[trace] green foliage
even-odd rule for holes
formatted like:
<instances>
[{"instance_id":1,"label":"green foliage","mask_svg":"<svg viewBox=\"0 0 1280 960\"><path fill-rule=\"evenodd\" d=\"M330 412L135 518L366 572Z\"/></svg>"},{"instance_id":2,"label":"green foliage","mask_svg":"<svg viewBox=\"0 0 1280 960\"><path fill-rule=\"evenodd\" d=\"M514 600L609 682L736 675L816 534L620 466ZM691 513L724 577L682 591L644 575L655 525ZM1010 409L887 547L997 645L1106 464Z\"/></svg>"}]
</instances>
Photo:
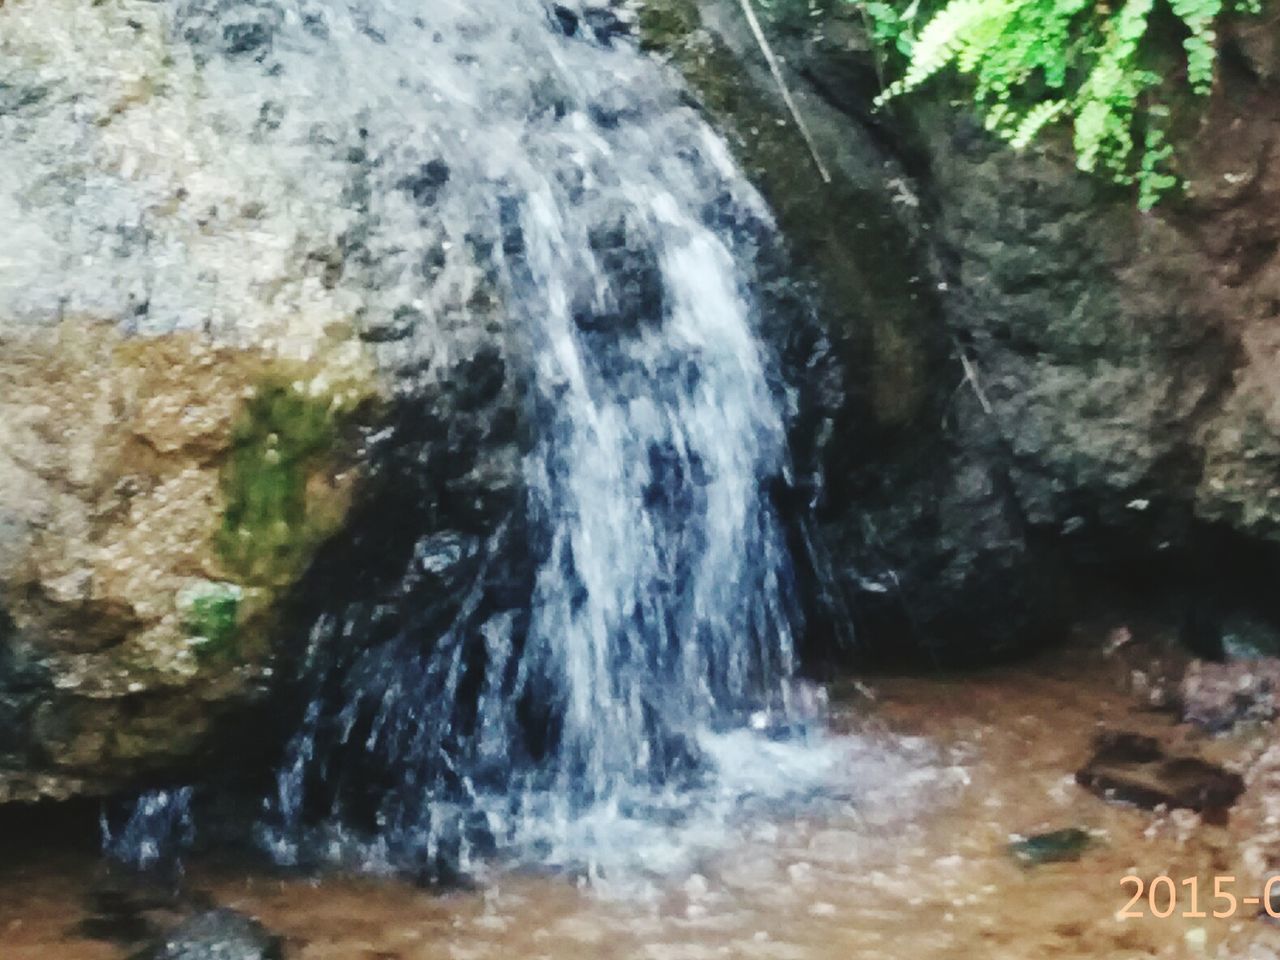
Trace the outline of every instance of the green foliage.
<instances>
[{"instance_id":1,"label":"green foliage","mask_svg":"<svg viewBox=\"0 0 1280 960\"><path fill-rule=\"evenodd\" d=\"M203 583L179 596L179 605L184 614L183 627L190 637L198 638L200 642L196 649L196 656L202 661L231 659L235 653L233 644L239 625L239 611L242 591L232 584Z\"/></svg>"},{"instance_id":2,"label":"green foliage","mask_svg":"<svg viewBox=\"0 0 1280 960\"><path fill-rule=\"evenodd\" d=\"M243 582L280 586L288 582L304 563L323 533L324 522L308 510L307 483L313 472L335 448L337 433L329 398L311 398L283 381L261 384L255 396L248 400L233 430L232 449L221 480L226 504L217 543L224 562Z\"/></svg>"},{"instance_id":3,"label":"green foliage","mask_svg":"<svg viewBox=\"0 0 1280 960\"><path fill-rule=\"evenodd\" d=\"M1116 7L1079 0L915 0L903 5L882 0L848 0L860 5L876 40L902 60L901 76L877 98L880 104L915 90L945 70L972 78L975 102L988 128L1018 149L1029 145L1048 125L1070 123L1077 164L1082 170L1098 172L1119 183L1137 186L1140 206L1147 210L1179 182L1172 170L1173 152L1168 140L1171 101L1177 85L1162 78L1182 72L1192 93L1203 96L1212 90L1218 55L1217 25L1227 13L1257 12L1261 0L1225 0L1125 0ZM1181 36L1180 61L1170 54L1180 52L1168 39Z\"/></svg>"}]
</instances>

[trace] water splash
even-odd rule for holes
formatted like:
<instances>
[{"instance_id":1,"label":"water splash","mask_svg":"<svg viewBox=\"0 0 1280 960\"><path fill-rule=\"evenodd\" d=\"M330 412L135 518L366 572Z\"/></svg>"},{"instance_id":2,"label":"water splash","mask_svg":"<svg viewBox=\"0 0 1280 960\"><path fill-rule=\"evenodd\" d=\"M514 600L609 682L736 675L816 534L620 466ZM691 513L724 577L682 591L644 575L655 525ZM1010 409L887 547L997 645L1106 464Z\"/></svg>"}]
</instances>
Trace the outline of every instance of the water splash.
<instances>
[{"instance_id":1,"label":"water splash","mask_svg":"<svg viewBox=\"0 0 1280 960\"><path fill-rule=\"evenodd\" d=\"M416 612L431 605L429 569L441 550L427 530L407 572L393 636L372 635L365 621L338 610L317 625L313 660L313 697L268 803L263 838L282 861L318 854L440 876L499 850L515 858L608 873L656 848L655 831L686 830L689 839L730 814L743 796L723 774L759 767L751 792L784 795L797 787L796 767L782 774L768 748L725 751L754 712L786 717L795 655L790 559L769 490L787 478L786 391L756 333L762 319L754 259L775 242L768 212L664 68L635 49L621 13L610 7L521 0L175 0L174 27L198 63L203 103L216 105L220 134L253 145L252 162L320 209L336 195L352 217L341 237L346 284L360 282L361 314L383 362L449 368L448 350L480 349L497 337L517 359L532 441L523 463L526 503L475 552L478 567L446 626ZM527 556L531 573L519 602L495 603L487 568ZM474 303L500 304L481 318Z\"/></svg>"},{"instance_id":2,"label":"water splash","mask_svg":"<svg viewBox=\"0 0 1280 960\"><path fill-rule=\"evenodd\" d=\"M139 797L125 822L117 829L113 829L106 811L99 816L103 852L112 859L138 870L150 870L167 865L180 867L180 857L195 842L195 826L192 810L193 789L189 786L167 790L150 791Z\"/></svg>"}]
</instances>

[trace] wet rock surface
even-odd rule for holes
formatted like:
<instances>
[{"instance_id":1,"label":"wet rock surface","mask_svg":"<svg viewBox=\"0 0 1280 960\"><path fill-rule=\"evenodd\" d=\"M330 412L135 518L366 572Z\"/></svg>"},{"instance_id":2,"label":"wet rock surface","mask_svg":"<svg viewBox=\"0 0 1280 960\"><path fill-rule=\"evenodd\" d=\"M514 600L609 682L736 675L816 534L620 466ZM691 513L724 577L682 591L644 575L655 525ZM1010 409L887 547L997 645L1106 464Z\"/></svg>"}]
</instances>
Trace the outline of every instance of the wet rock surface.
<instances>
[{"instance_id":1,"label":"wet rock surface","mask_svg":"<svg viewBox=\"0 0 1280 960\"><path fill-rule=\"evenodd\" d=\"M0 88L18 91L0 116L0 162L8 173L0 198L10 228L0 246L0 694L0 802L111 792L188 773L256 715L307 641L297 600L316 558L337 535L364 540L380 529L369 519L409 503L428 535L468 542L493 534L519 486L518 382L505 340L501 305L486 277L493 247L451 242L443 223L456 177L428 150L397 154L405 136L306 91L325 84L281 85L283 13L273 4L201 1L168 8L131 0L85 12L76 3L9 4L0 9ZM469 549L435 551L434 575L456 583L474 557ZM308 16L308 36L323 38L324 16Z\"/></svg>"},{"instance_id":2,"label":"wet rock surface","mask_svg":"<svg viewBox=\"0 0 1280 960\"><path fill-rule=\"evenodd\" d=\"M1183 720L1211 732L1227 731L1239 723L1259 723L1271 721L1280 713L1280 661L1270 658L1222 663L1197 662L1191 665L1181 683L1180 692L1181 713Z\"/></svg>"},{"instance_id":3,"label":"wet rock surface","mask_svg":"<svg viewBox=\"0 0 1280 960\"><path fill-rule=\"evenodd\" d=\"M988 657L1052 636L1056 610L1084 576L1180 594L1186 584L1222 584L1278 619L1270 585L1277 573L1277 324L1273 309L1280 270L1272 235L1280 212L1273 29L1261 23L1242 28L1215 99L1185 107L1204 122L1179 148L1188 183L1187 196L1140 216L1131 198L1075 172L1067 146L1055 140L1020 154L995 145L956 104L965 94L945 88L876 112L870 102L881 83L858 12L843 8L811 18L776 9L765 24L834 182L824 187L792 128L736 3L646 0L639 23L649 42L679 65L708 109L728 129L827 297L822 313L844 362L846 390L827 464L828 503L819 532L866 638L945 662ZM814 237L812 223L839 225ZM843 288L855 276L859 294Z\"/></svg>"},{"instance_id":4,"label":"wet rock surface","mask_svg":"<svg viewBox=\"0 0 1280 960\"><path fill-rule=\"evenodd\" d=\"M270 934L258 921L228 909L216 909L194 916L163 937L153 946L136 955L137 960L282 960L284 953L280 939Z\"/></svg>"}]
</instances>

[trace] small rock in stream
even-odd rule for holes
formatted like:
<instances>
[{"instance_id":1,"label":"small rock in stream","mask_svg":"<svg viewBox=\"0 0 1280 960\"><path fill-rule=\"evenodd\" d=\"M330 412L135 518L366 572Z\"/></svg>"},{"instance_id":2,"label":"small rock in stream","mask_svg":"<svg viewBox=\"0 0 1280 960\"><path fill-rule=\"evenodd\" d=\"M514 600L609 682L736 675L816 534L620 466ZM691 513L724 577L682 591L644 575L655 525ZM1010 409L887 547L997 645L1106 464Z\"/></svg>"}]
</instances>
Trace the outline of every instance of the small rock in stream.
<instances>
[{"instance_id":1,"label":"small rock in stream","mask_svg":"<svg viewBox=\"0 0 1280 960\"><path fill-rule=\"evenodd\" d=\"M1159 806L1188 809L1214 817L1222 816L1244 790L1244 781L1240 775L1198 758L1167 756L1154 738L1126 732L1106 732L1098 738L1094 755L1076 774L1077 782L1105 799L1126 802L1149 810Z\"/></svg>"},{"instance_id":2,"label":"small rock in stream","mask_svg":"<svg viewBox=\"0 0 1280 960\"><path fill-rule=\"evenodd\" d=\"M1210 732L1223 732L1242 722L1269 722L1280 713L1280 659L1263 658L1217 663L1199 661L1190 665L1181 683L1180 694L1182 719Z\"/></svg>"},{"instance_id":3,"label":"small rock in stream","mask_svg":"<svg viewBox=\"0 0 1280 960\"><path fill-rule=\"evenodd\" d=\"M1008 845L1010 852L1017 859L1027 865L1067 862L1078 860L1082 854L1092 843L1092 838L1087 831L1077 828L1066 828L1054 831L1032 835Z\"/></svg>"},{"instance_id":4,"label":"small rock in stream","mask_svg":"<svg viewBox=\"0 0 1280 960\"><path fill-rule=\"evenodd\" d=\"M216 909L194 916L175 929L152 947L135 956L134 960L283 960L281 939L271 934L257 921L229 909Z\"/></svg>"}]
</instances>

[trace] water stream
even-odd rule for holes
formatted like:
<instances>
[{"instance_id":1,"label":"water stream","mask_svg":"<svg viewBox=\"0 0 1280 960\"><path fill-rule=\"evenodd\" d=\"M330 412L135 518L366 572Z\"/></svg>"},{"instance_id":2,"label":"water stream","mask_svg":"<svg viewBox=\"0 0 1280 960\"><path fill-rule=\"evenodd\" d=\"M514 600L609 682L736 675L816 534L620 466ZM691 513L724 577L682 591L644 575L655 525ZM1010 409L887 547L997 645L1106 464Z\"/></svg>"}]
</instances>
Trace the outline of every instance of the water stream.
<instances>
[{"instance_id":1,"label":"water stream","mask_svg":"<svg viewBox=\"0 0 1280 960\"><path fill-rule=\"evenodd\" d=\"M823 745L809 742L803 725L820 711L811 690L799 718L793 715L794 632L799 625L786 540L768 491L787 477L786 389L761 338L755 254L775 241L766 208L665 69L639 51L616 10L530 0L267 0L237 3L183 0L174 7L174 30L193 46L207 97L229 116L249 110L264 83L275 91L271 122L257 137L267 161L289 171L291 143L352 140L364 229L345 238L348 262L377 277L368 315L407 302L426 324L448 325L448 304L479 295L497 297L525 390L522 406L533 437L524 460L520 536L495 534L483 550L523 553L533 570L525 604L493 610L481 570L445 629L426 627L412 611L433 601L420 585L401 598L403 628L373 643L339 609L324 623L330 640L359 648L357 656L315 658L311 698L265 810L262 839L282 862L317 856L436 875L473 871L490 854L607 876L632 867L661 871L692 856L745 801L805 793L831 764Z\"/></svg>"}]
</instances>

